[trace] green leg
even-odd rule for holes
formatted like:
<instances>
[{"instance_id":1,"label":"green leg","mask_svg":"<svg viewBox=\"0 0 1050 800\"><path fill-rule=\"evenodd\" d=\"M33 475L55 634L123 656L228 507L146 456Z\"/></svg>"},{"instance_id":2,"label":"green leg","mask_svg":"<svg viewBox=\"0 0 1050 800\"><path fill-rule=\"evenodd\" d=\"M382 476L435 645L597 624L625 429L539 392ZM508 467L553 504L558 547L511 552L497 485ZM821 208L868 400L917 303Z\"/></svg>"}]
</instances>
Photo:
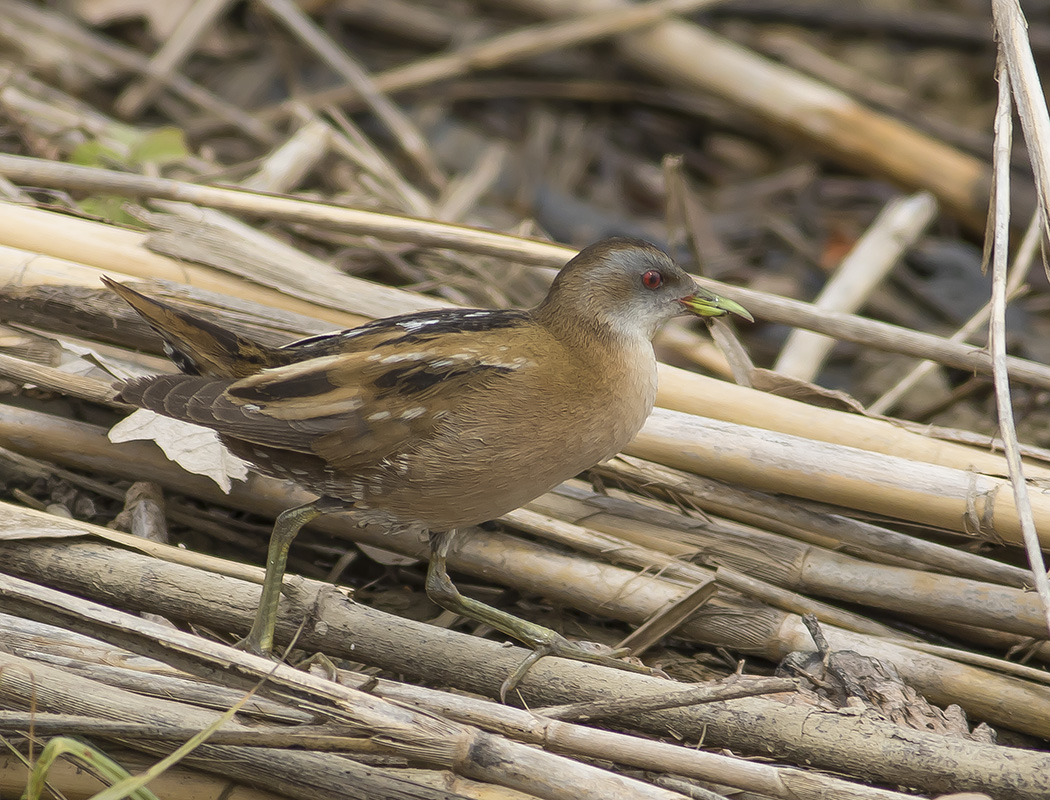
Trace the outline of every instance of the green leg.
<instances>
[{"instance_id":1,"label":"green leg","mask_svg":"<svg viewBox=\"0 0 1050 800\"><path fill-rule=\"evenodd\" d=\"M486 624L532 647L534 651L501 686L501 701L516 686L536 661L548 654L646 674L653 674L649 668L620 660L618 656L625 655L623 651L598 651L599 645L572 642L550 628L525 620L461 594L447 575L446 560L450 543L455 531L430 532L431 554L426 583L426 591L431 600L443 608Z\"/></svg>"},{"instance_id":2,"label":"green leg","mask_svg":"<svg viewBox=\"0 0 1050 800\"><path fill-rule=\"evenodd\" d=\"M302 527L322 514L343 508L347 505L329 498L322 497L316 501L284 511L276 519L269 543L265 576L258 610L248 636L236 644L239 648L258 655L271 656L273 648L274 632L283 582L290 546Z\"/></svg>"}]
</instances>

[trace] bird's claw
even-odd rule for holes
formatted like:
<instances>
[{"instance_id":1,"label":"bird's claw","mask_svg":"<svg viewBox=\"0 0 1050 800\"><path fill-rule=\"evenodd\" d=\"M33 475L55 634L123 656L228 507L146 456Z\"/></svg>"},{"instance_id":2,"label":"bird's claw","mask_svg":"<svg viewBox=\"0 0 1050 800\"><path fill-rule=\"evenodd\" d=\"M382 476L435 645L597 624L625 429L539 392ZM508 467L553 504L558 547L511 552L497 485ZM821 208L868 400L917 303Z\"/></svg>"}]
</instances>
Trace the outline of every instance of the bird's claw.
<instances>
[{"instance_id":1,"label":"bird's claw","mask_svg":"<svg viewBox=\"0 0 1050 800\"><path fill-rule=\"evenodd\" d=\"M505 703L507 694L515 689L531 668L543 657L554 656L647 675L658 675L659 673L639 662L622 660L630 652L629 648L614 649L602 644L588 641L572 641L553 631L548 631L548 635L539 640L532 641L533 650L500 686L500 700Z\"/></svg>"}]
</instances>

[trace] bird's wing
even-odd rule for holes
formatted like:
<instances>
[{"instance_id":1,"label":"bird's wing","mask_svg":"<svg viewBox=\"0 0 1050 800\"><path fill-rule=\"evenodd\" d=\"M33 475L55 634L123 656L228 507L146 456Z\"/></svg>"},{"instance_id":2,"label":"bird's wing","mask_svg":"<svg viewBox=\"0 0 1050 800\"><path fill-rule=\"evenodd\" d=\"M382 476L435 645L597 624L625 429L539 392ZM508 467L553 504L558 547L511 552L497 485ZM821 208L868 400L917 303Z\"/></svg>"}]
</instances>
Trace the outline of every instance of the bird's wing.
<instances>
[{"instance_id":1,"label":"bird's wing","mask_svg":"<svg viewBox=\"0 0 1050 800\"><path fill-rule=\"evenodd\" d=\"M519 368L522 364L491 357L491 348L470 340L477 337L443 336L438 346L421 341L417 345L326 355L271 369L234 381L182 375L162 376L131 381L121 389L121 399L173 417L203 425L236 440L318 456L335 469L371 465L411 443L429 437L466 393L485 390Z\"/></svg>"}]
</instances>

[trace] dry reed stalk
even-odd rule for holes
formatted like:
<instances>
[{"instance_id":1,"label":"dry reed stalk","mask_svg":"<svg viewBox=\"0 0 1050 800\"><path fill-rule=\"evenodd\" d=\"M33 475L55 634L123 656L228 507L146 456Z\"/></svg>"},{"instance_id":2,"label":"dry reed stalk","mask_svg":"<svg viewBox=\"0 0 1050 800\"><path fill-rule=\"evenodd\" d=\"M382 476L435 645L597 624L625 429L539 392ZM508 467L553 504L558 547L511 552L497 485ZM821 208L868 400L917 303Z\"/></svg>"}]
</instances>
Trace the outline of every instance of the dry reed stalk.
<instances>
[{"instance_id":1,"label":"dry reed stalk","mask_svg":"<svg viewBox=\"0 0 1050 800\"><path fill-rule=\"evenodd\" d=\"M174 258L181 263L190 262L213 268L219 274L232 273L249 281L271 287L292 298L298 298L340 315L347 327L362 323L365 319L451 306L449 302L349 276L328 264L223 213L189 205L168 203L175 214L148 214L143 216L154 229L147 244L151 250Z\"/></svg>"},{"instance_id":2,"label":"dry reed stalk","mask_svg":"<svg viewBox=\"0 0 1050 800\"><path fill-rule=\"evenodd\" d=\"M58 273L56 277L37 278L36 282L56 283L60 281L97 289L101 274L167 280L256 301L262 304L327 319L335 325L354 324L358 317L333 312L227 275L150 252L146 247L147 234L20 205L0 202L0 243L8 248L7 269L13 277L17 269L40 263L44 277ZM27 274L32 275L37 271L30 269Z\"/></svg>"},{"instance_id":3,"label":"dry reed stalk","mask_svg":"<svg viewBox=\"0 0 1050 800\"><path fill-rule=\"evenodd\" d=\"M700 477L692 473L672 469L643 460L622 455L596 468L599 474L635 486L640 491L669 493L677 502L762 529L830 549L861 555L865 560L894 565L915 567L925 565L941 572L991 583L1020 587L1027 585L1028 571L993 559L837 514L812 510L806 504Z\"/></svg>"},{"instance_id":4,"label":"dry reed stalk","mask_svg":"<svg viewBox=\"0 0 1050 800\"><path fill-rule=\"evenodd\" d=\"M184 14L157 52L150 58L145 78L126 86L114 103L114 109L124 118L137 116L162 84L160 77L177 73L180 64L191 52L200 40L206 36L230 5L230 0L198 0L194 5L191 13Z\"/></svg>"},{"instance_id":5,"label":"dry reed stalk","mask_svg":"<svg viewBox=\"0 0 1050 800\"><path fill-rule=\"evenodd\" d=\"M785 706L759 697L732 702L638 715L637 725L659 729L669 724L686 737L705 731L707 743L751 751L757 747L771 754L784 749L813 763L862 775L869 779L898 782L933 790L990 789L1002 797L1035 798L1049 789L1050 764L1045 754L1003 748L888 726L870 718ZM289 599L304 600L324 619L324 632L309 624L300 641L308 648L340 642L328 650L413 675L428 674L431 679L474 690L493 691L523 651L386 615L346 601L318 582L303 581ZM253 612L255 591L233 580L90 544L53 546L23 541L16 547L2 545L15 570L30 577L53 576L64 588L95 594L126 608L157 611L180 618L196 606L218 626L239 615L246 625ZM150 623L14 579L0 579L10 606L16 595L22 616L37 616L38 601L77 628L191 671L200 670L202 657L264 675L273 665L235 651ZM542 659L526 677L520 690L532 705L619 694L666 692L665 681L557 659ZM1012 706L1019 693L1027 694L1014 723L1043 725L1046 719L1040 693L1023 690L1023 682L914 653L907 658L931 665L934 684L972 674L975 688L987 687L987 708ZM318 682L279 666L267 689L328 698L337 693L329 682ZM880 649L884 656L901 649L885 641ZM148 587L140 580L143 573L154 576ZM222 601L211 605L205 598L222 596ZM831 630L833 640L843 635Z\"/></svg>"},{"instance_id":6,"label":"dry reed stalk","mask_svg":"<svg viewBox=\"0 0 1050 800\"><path fill-rule=\"evenodd\" d=\"M1021 541L1019 522L1008 481L981 473L898 457L661 409L656 409L636 438L624 450L628 454L687 471L765 491L777 492L935 526L988 538L1016 543ZM1032 500L1036 517L1045 531L1050 532L1050 497L1035 495Z\"/></svg>"},{"instance_id":7,"label":"dry reed stalk","mask_svg":"<svg viewBox=\"0 0 1050 800\"><path fill-rule=\"evenodd\" d=\"M170 800L282 800L283 796L259 788L233 784L229 780L193 769L175 767L150 782L149 787L157 796ZM89 798L106 788L105 784L75 762L59 760L47 771L47 783L53 790L71 798ZM0 791L11 797L20 797L25 788L27 771L24 763L9 754L0 755ZM106 752L132 774L144 771L158 761L128 750L107 747Z\"/></svg>"},{"instance_id":8,"label":"dry reed stalk","mask_svg":"<svg viewBox=\"0 0 1050 800\"><path fill-rule=\"evenodd\" d=\"M250 655L156 623L12 578L0 577L6 603L26 613L53 619L77 619L89 630L117 644L131 643L134 649L195 673L213 675L222 670L233 684L267 678L261 692L289 699L295 698L344 726L348 734L370 736L383 752L449 768L469 777L519 789L549 800L622 798L626 800L680 800L679 796L631 779L512 742L407 706L392 703L261 657ZM108 718L133 719L142 716L141 702L134 695L39 664L25 665L19 657L0 654L0 663L22 667L0 671L0 690L9 699L28 701L35 683L47 681L47 690L38 692L38 707L44 710L59 708L89 708L92 714ZM266 757L302 771L321 758L316 754L264 751L252 766L258 770L251 783L277 778L258 767ZM177 715L179 710L155 699L148 709L154 716ZM204 727L207 712L199 712L190 725ZM381 782L374 788L356 788L383 797ZM206 743L196 753L207 756L214 748ZM233 773L243 780L251 775L248 769ZM318 768L311 778L327 774ZM287 779L277 784L284 789Z\"/></svg>"},{"instance_id":9,"label":"dry reed stalk","mask_svg":"<svg viewBox=\"0 0 1050 800\"><path fill-rule=\"evenodd\" d=\"M1036 180L1039 212L1043 222L1044 237L1049 230L1047 218L1050 202L1050 116L1024 29L1024 18L1018 3L1001 1L993 4L993 16L1000 39L1000 64L997 71L999 99L995 122L994 179L992 194L992 217L988 225L992 238L990 248L993 278L989 335L989 349L993 359L996 406L1023 543L1032 574L1034 590L1042 606L1046 628L1050 633L1050 586L1018 444L1006 354L1006 293L1011 201L1010 188L1012 133L1012 92L1015 85L1021 118Z\"/></svg>"},{"instance_id":10,"label":"dry reed stalk","mask_svg":"<svg viewBox=\"0 0 1050 800\"><path fill-rule=\"evenodd\" d=\"M4 21L9 25L11 38L35 54L53 52L53 63L66 67L73 57L78 67L83 69L85 60L78 55L83 52L90 62L97 65L101 77L111 79L122 69L144 74L157 79L174 93L226 124L234 126L248 137L261 143L273 143L277 137L275 131L256 117L223 100L178 72L162 72L154 68L153 63L136 50L103 36L58 11L14 0L0 0Z\"/></svg>"},{"instance_id":11,"label":"dry reed stalk","mask_svg":"<svg viewBox=\"0 0 1050 800\"><path fill-rule=\"evenodd\" d=\"M520 590L538 593L593 614L620 618L637 625L687 590L656 576L647 576L561 554L506 536L475 531L450 556L450 565L465 572L494 577ZM914 652L884 640L828 629L834 649L850 649L892 662L906 680L935 702L957 702L981 718L1038 733L1050 716L1050 692L982 670ZM809 650L813 645L797 616L737 601L728 595L717 597L680 630L681 636L705 643L753 653L774 661L794 650ZM349 649L333 632L353 630L340 620L345 609L337 605L329 609L335 618L318 611L324 605L323 592L314 599L297 596L305 585L325 586L290 576L285 586L302 605L294 617L324 618L326 634L305 630L303 645L353 658L358 641ZM353 538L382 548L420 556L426 548L416 538L365 529L354 530ZM214 618L214 624L245 630L254 610L253 600L245 600L243 607ZM21 569L37 569L23 563L34 547L23 541L18 552L7 552L11 564L22 564ZM278 638L294 636L295 623L283 615L278 626ZM10 519L30 519L26 512L8 506ZM153 543L140 543L135 546L155 553L168 551ZM49 531L56 524L69 531L69 522L56 523L43 517ZM324 528L335 532L339 523L333 516ZM262 497L244 498L258 510ZM507 562L515 565L513 572L500 574ZM41 552L29 559L43 564Z\"/></svg>"},{"instance_id":12,"label":"dry reed stalk","mask_svg":"<svg viewBox=\"0 0 1050 800\"><path fill-rule=\"evenodd\" d=\"M426 138L409 116L379 90L370 74L345 48L339 45L298 6L288 0L261 0L263 6L309 48L350 84L388 130L402 151L411 161L420 175L433 187L441 189L448 180L441 170Z\"/></svg>"},{"instance_id":13,"label":"dry reed stalk","mask_svg":"<svg viewBox=\"0 0 1050 800\"><path fill-rule=\"evenodd\" d=\"M1013 301L1027 291L1027 279L1036 254L1041 244L1041 222L1038 215L1033 215L1015 255L1007 280L1006 292L1008 301ZM886 414L910 391L916 387L923 378L938 366L933 362L923 359L908 374L867 407L869 412L877 415ZM991 313L991 301L977 312L951 337L952 341L965 342L978 330L985 326Z\"/></svg>"},{"instance_id":14,"label":"dry reed stalk","mask_svg":"<svg viewBox=\"0 0 1050 800\"><path fill-rule=\"evenodd\" d=\"M813 304L821 310L852 313L860 309L871 294L934 220L937 212L936 201L927 193L923 192L907 198L896 198L889 203L835 269ZM807 331L796 330L791 333L781 349L773 370L806 381L814 381L835 344L834 339Z\"/></svg>"},{"instance_id":15,"label":"dry reed stalk","mask_svg":"<svg viewBox=\"0 0 1050 800\"><path fill-rule=\"evenodd\" d=\"M542 718L533 713L478 698L387 680L338 669L337 682L356 688L366 688L377 696L426 709L450 718L566 755L597 758L655 771L663 771L718 783L787 800L817 800L832 791L847 800L899 800L897 793L862 786L813 773L768 765L676 745ZM157 661L148 660L70 631L17 618L0 617L0 629L9 652L33 658L60 659L79 674L91 677L100 673L102 681L145 694L163 686L169 698L220 706L233 704L242 694L225 686L186 679L185 674ZM296 723L297 729L313 720L312 715L276 702L255 697L246 705L256 717L274 722ZM0 728L17 725L13 715L0 712ZM51 722L38 716L36 722L39 732L45 734ZM272 736L277 729L272 725L266 728Z\"/></svg>"},{"instance_id":16,"label":"dry reed stalk","mask_svg":"<svg viewBox=\"0 0 1050 800\"><path fill-rule=\"evenodd\" d=\"M660 560L655 554L646 568L670 579L700 581L711 574L693 563L721 570L724 566L748 575L758 587L765 583L803 593L906 614L913 618L964 623L1037 637L1041 634L1042 623L1037 599L1025 590L918 570L867 562L841 553L745 526L716 520L698 520L640 503L593 494L572 486L565 486L531 504L562 520L581 520L605 536L604 545L612 562L632 547L643 553L667 553L690 563L659 568ZM840 611L845 628L893 638L911 638L899 632ZM568 544L567 536L538 535ZM507 520L517 525L518 516L508 514ZM645 566L636 553L634 566Z\"/></svg>"},{"instance_id":17,"label":"dry reed stalk","mask_svg":"<svg viewBox=\"0 0 1050 800\"><path fill-rule=\"evenodd\" d=\"M931 581L951 601L952 613L946 614L912 584L924 573L903 569L887 569L826 553L820 548L841 546L843 540L855 543L848 546L872 560L899 566L914 552L928 559L923 563L1017 586L1017 570L973 556L952 556L939 548L899 534L897 537L841 519L838 524L821 515L814 532L805 529L818 515L792 517L792 524L781 524L771 504L735 510L738 515L761 525L777 526L817 546L800 546L734 525L715 524L712 531L748 541L764 558L755 557L716 539L701 540L698 533L658 503L644 508L632 500L630 510L617 492L603 511L586 519L565 504L566 494L540 499L579 525L521 510L510 516L534 535L589 552L592 559L610 559L656 574L656 577L556 553L510 537L478 532L452 560L476 575L498 575L498 580L591 610L597 614L638 621L648 614L650 620L678 602L690 585L714 586L708 569L676 561L704 548L711 557L761 572L778 583L824 596L839 596L878 607L894 608L896 616L906 620L921 610L929 627L939 624L963 639L988 642L991 648L1015 647L1019 636L1002 630L1028 629L1030 611L1023 602L1020 618L1008 619L1018 592L964 583L950 576ZM635 60L648 60L650 66L694 87L698 81L719 88L752 109L784 121L838 155L871 156L876 160L864 166L875 171L892 170L907 181L916 176L917 164L931 168L928 180L953 204L955 213L972 223L983 200L980 188L987 171L977 159L968 159L881 116L872 114L840 93L777 68L683 21L660 19L649 30L627 33L631 15L651 14L653 20L678 6L676 0L666 0L631 9L618 0L579 0L575 5L592 9L591 15L545 26L546 41L539 44L547 50L587 38L607 37L618 32L620 48ZM808 632L794 612L817 609L830 622L865 632L860 636L831 627L828 631L834 647L847 647L881 656L900 667L909 680L942 702L954 700L956 691L970 710L990 718L1005 719L1013 713L1008 724L1043 732L1036 714L1046 717L1044 686L1025 668L1014 667L1013 681L973 666L1003 670L1003 661L972 656L969 669L930 655L917 655L899 642L895 646L883 646L885 629L860 614L850 614L754 579L746 580L723 569L720 593L683 628L682 638L725 645L775 660L790 648L812 649ZM303 253L215 210L205 212L210 222L196 231L188 230L185 220L154 236L150 245L175 256L170 262L178 270L187 259L202 261L215 268L202 270L201 281L229 281L215 276L221 271L248 278L244 283L232 282L230 294L240 294L257 281L279 291L259 300L290 307L279 295L281 289L305 302L292 306L303 313L327 315L333 325L346 325L360 320L342 313L348 307L367 317L413 310L414 304L432 307L443 303L391 290L366 291L344 305L344 298L356 294L366 283L347 280L321 260L304 257ZM205 189L124 175L119 180L136 186L134 196L150 196L161 183L171 195L190 201L214 202L219 207L301 226L296 231L328 246L369 247L408 280L419 280L421 275L434 283L445 273L446 253L416 253L403 261L396 245L374 244L375 234L393 241L440 246L461 252L487 252L491 258L517 259L547 266L559 266L569 251L538 242L507 237L499 239L479 230L427 227L433 220L408 220L377 214L374 218L342 215L335 207ZM930 519L969 514L976 520L981 501L970 488L999 486L999 481L986 481L983 475L1001 476L1006 459L968 447L933 445L929 437L891 433L888 425L834 412L829 416L802 402L787 406L771 396L753 392L745 396L726 386L727 406L736 401L747 410L735 407L729 413L742 417L742 423L763 429L754 435L767 458L775 451L780 429L803 440L830 436L838 444L917 462L918 468L953 481L946 490L955 497L928 515ZM812 737L793 750L796 744L755 723L764 711L758 704L751 715L718 709L701 722L689 714L661 717L652 730L663 734L669 729L697 732L707 723L716 740L727 728L741 726L757 732L751 744L761 751L768 733L775 745L769 748L831 769L861 763L855 772L870 780L907 782L917 778L929 792L969 787L1007 796L1040 796L1046 787L1037 786L1026 770L1046 775L1045 763L972 763L985 757L985 751L960 754L949 747L936 749L946 759L933 764L928 773L905 753L894 753L890 730L868 730L867 751L858 763L840 739L864 728L861 721L854 730L839 729L823 739ZM392 201L387 207L410 210L424 217L458 218L466 215L481 195L500 177L503 143L489 144L487 158L475 157L472 168L456 164L463 171L434 202L418 193L383 159L375 161L368 142L355 140L352 131L342 145L332 129L315 118L287 147L273 151L264 170L245 183L266 190L290 191L303 178L298 164L282 166L282 156L307 141L319 145L310 154L311 159L335 156L337 169L322 182L347 189L347 178L359 168L364 175L359 188ZM96 466L103 474L149 473L168 487L180 487L200 497L258 512L282 508L296 493L276 482L253 478L250 484L236 488L232 498L223 498L207 481L179 474L158 462L149 445L118 448L102 442L96 430L55 419L46 421L55 429L45 432L43 417L29 413L0 411L0 437L43 456L69 459L68 463ZM119 144L120 134L132 130L49 87L17 73L6 75L0 97L14 111L16 125L28 137L27 151L57 153L60 159L78 142L97 136L100 142ZM820 315L819 309L758 294L751 304L752 310L762 309L769 320L798 323L845 338L915 355L932 353L944 363L988 373L992 361L984 353L972 353L958 344L844 315ZM380 114L391 120L390 109L397 110L383 95L383 74L372 76L337 52L334 59L330 42L301 12L282 0L268 4L282 13L311 45L329 61L349 69ZM773 105L751 80L742 88L717 71L721 65L694 64L695 54L674 55L671 49L653 53L647 43L706 40L738 70L753 69L781 91ZM289 604L292 615L313 621L312 612L318 612L320 625L336 619L335 631L347 635L338 596L324 594L318 584L289 577ZM70 380L57 371L0 359L0 369L21 381L105 403L109 394L89 379ZM698 402L697 395L724 387L666 369L660 403L708 417L704 402ZM452 54L463 70L486 69L485 59L520 58L528 50L514 47L536 31L523 31ZM72 282L83 280L91 285L95 275L83 271L80 255L70 252L68 265L51 262L45 248L64 246L44 242L41 236L41 247L11 248L7 254L15 272L21 259L55 271L54 285L61 286L60 271L69 268ZM567 171L578 182L592 153L583 145L589 123L567 126L551 114L552 125L571 135L562 155L575 157ZM39 329L49 330L38 309L29 309L49 292L75 299L75 292L49 288L47 277L40 279L40 288L20 294L18 288L0 300L0 303L24 303ZM683 492L684 498L700 493L688 477L683 489L683 479L668 475L668 467L656 463L637 468L642 463L633 459L636 470L626 473L636 482L646 472L661 471L660 484ZM410 537L378 537L378 533L362 529L353 534L363 541L419 555L423 545ZM169 556L202 568L241 575L256 583L259 571L234 565L219 566L205 557L185 553ZM138 59L148 67L140 81L152 82L149 92L161 83L185 89L186 81L174 72ZM1050 369L1018 359L1010 360L1016 374L1037 386L1050 386ZM801 732L800 740L811 734L807 726L821 727L827 715L793 717L787 714L779 722ZM155 200L153 206L186 215L190 228L201 219L200 209L168 200ZM858 493L839 483L820 496L864 507ZM960 480L939 468L971 473L974 487L967 487L966 510L959 512ZM415 151L416 163L433 183L443 184L443 176L429 169L429 145ZM189 181L216 168L191 155L182 165ZM112 532L104 535L109 541L146 550L164 559L169 554L162 548L132 542ZM157 110L181 123L187 111L159 95ZM870 135L893 138L898 147L870 154ZM573 5L556 7L549 0L519 0L520 4L571 14ZM78 532L60 522L40 522L40 530L59 536ZM278 335L278 326L261 329L252 319L254 309L238 309L245 316L235 323ZM75 486L94 487L105 496L120 495L114 486L96 486L93 479L72 479ZM465 269L486 279L492 270L481 258L466 262ZM55 214L50 234L55 240L63 237L69 219ZM439 675L469 668L451 661L431 665ZM7 197L29 195L0 177L0 191ZM246 129L274 141L273 132L256 119ZM327 519L323 527L344 536L345 519ZM890 459L862 456L874 471L893 463ZM396 665L396 655L383 654L375 642L361 642L366 650L373 647L387 663ZM105 303L91 304L95 318L104 323L107 318ZM892 491L870 502L881 510L889 508ZM771 605L763 605L727 589L736 586L755 598L765 598ZM800 114L791 91L798 90L809 103ZM803 494L814 494L796 473L792 485ZM506 300L495 289L482 302L498 305ZM454 25L445 25L444 38L427 46L445 45L453 34ZM520 577L502 571L506 558L515 561ZM8 521L8 536L25 520L14 513ZM455 286L443 290L443 297L463 301ZM961 625L953 619L996 625L996 629ZM127 463L112 464L113 453L130 453ZM929 750L926 740L908 740L910 748ZM352 236L335 229L352 217ZM130 636L136 622L130 619L118 636ZM549 686L526 687L525 692L557 692ZM419 660L413 667L422 670L425 659L414 649L409 655ZM1014 780L1013 769L1021 772L1029 783L1021 786ZM822 452L820 446L804 440L803 445L811 453ZM550 573L568 578L567 586L557 586ZM846 786L820 788L819 792L847 792ZM412 150L413 129L400 139ZM164 216L150 214L150 224L160 227ZM689 458L700 458L704 450L690 446ZM328 645L334 644L315 630L308 633ZM110 72L119 60L98 62ZM1033 466L1031 474L1050 472L1044 465ZM283 267L293 263L296 275L284 275ZM726 290L728 296L743 297L747 291ZM1003 523L1002 509L997 509L994 522ZM958 660L961 653L935 653ZM496 223L501 229L512 226L504 219ZM473 675L462 675L464 685L475 679ZM252 546L251 537L240 535L246 546ZM198 0L202 9L216 0ZM86 446L83 455L73 452L78 445ZM304 185L303 190L315 192L316 184ZM289 333L297 322L285 319ZM52 351L61 354L63 345L54 345ZM1014 754L992 751L997 758ZM778 791L787 787L778 783L770 785ZM914 506L904 516L916 516ZM208 613L199 608L184 613ZM7 508L0 510L0 519L7 516ZM150 258L141 245L143 261ZM64 319L67 330L77 328ZM812 126L814 118L826 127ZM552 665L543 663L540 675ZM259 261L263 269L256 269L252 262ZM244 174L237 165L232 174ZM312 741L321 747L324 737ZM491 666L481 654L483 667ZM32 471L47 477L47 470ZM679 456L664 458L670 464ZM877 485L872 475L868 487ZM759 480L750 473L745 480ZM747 787L750 791L763 791L758 787ZM76 35L66 39L81 42ZM40 167L30 167L39 176ZM17 5L1 0L0 5Z\"/></svg>"},{"instance_id":18,"label":"dry reed stalk","mask_svg":"<svg viewBox=\"0 0 1050 800\"><path fill-rule=\"evenodd\" d=\"M505 516L501 520L542 540L558 543L610 563L626 565L689 585L705 586L715 578L712 570L670 556L660 550L658 542L649 542L654 546L644 546L637 542L644 537L637 536L639 522L621 518L611 524L600 523L595 529L573 524L557 517L537 514L532 508L548 508L549 495L530 503L528 509L520 509ZM797 613L812 613L821 621L846 629L882 636L900 636L895 630L866 618L811 599L797 596L787 599L788 594L760 581L756 581L746 590L738 590L777 607ZM675 622L673 629L663 631L659 638L670 633L681 622ZM757 585L765 595L754 591ZM625 530L625 537L614 535ZM774 594L778 597L776 601L768 599ZM632 647L632 653L638 654L637 648Z\"/></svg>"},{"instance_id":19,"label":"dry reed stalk","mask_svg":"<svg viewBox=\"0 0 1050 800\"><path fill-rule=\"evenodd\" d=\"M371 797L403 800L406 794L430 800L445 800L445 794L412 784L392 770L380 770L337 756L269 748L232 747L203 744L185 760L207 771L265 789L275 789L282 794L303 800L323 796L352 800L364 793ZM79 676L59 668L0 652L0 696L5 703L25 708L34 707L44 711L71 710L106 719L177 724L201 730L215 720L220 714L160 698L147 698ZM126 744L149 753L163 752L174 748L146 740L123 740ZM223 727L235 729L243 726L232 722Z\"/></svg>"},{"instance_id":20,"label":"dry reed stalk","mask_svg":"<svg viewBox=\"0 0 1050 800\"><path fill-rule=\"evenodd\" d=\"M780 492L961 531L976 529L981 535L1019 541L1016 515L1003 481L979 474L918 462L781 435L775 438L762 431L657 409L625 452L674 467L764 490ZM1041 520L1050 520L1050 501L1037 496L1034 503ZM37 367L36 374L42 377L44 370Z\"/></svg>"},{"instance_id":21,"label":"dry reed stalk","mask_svg":"<svg viewBox=\"0 0 1050 800\"><path fill-rule=\"evenodd\" d=\"M451 52L423 58L414 62L378 73L373 76L375 88L383 93L392 94L420 88L439 82L535 57L557 50L585 44L653 25L677 13L685 13L710 4L713 0L650 0L650 1L556 23L524 27L479 42L467 43ZM331 104L361 106L363 98L355 85L346 85L308 94L259 113L261 119L276 121L292 113L297 102L315 108Z\"/></svg>"}]
</instances>

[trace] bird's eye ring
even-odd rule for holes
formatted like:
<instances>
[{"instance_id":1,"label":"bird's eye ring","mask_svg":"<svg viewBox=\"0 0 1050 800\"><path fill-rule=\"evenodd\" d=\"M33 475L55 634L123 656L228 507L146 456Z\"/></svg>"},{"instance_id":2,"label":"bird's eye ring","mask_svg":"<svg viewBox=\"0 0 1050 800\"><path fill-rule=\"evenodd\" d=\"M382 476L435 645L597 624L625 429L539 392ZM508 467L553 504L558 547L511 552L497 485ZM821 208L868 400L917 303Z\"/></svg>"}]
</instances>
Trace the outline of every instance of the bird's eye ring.
<instances>
[{"instance_id":1,"label":"bird's eye ring","mask_svg":"<svg viewBox=\"0 0 1050 800\"><path fill-rule=\"evenodd\" d=\"M664 277L659 270L651 269L643 273L641 277L642 283L644 287L651 290L655 290L661 287L663 283Z\"/></svg>"}]
</instances>

